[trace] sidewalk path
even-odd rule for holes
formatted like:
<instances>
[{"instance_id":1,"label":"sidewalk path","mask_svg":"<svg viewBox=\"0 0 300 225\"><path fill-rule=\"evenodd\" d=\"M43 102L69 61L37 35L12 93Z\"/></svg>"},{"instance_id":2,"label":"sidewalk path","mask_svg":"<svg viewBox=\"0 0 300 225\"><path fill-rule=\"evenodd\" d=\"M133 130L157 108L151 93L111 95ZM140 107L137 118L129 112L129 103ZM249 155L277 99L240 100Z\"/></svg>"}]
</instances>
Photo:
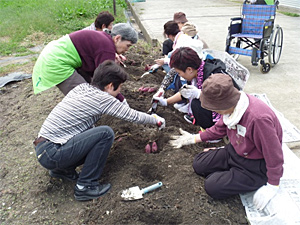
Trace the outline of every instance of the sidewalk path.
<instances>
[{"instance_id":1,"label":"sidewalk path","mask_svg":"<svg viewBox=\"0 0 300 225\"><path fill-rule=\"evenodd\" d=\"M130 3L132 13L136 21L147 40L152 40L153 43L160 43L164 40L163 33L163 26L168 20L172 20L174 12L183 11L186 15L188 20L194 23L198 26L201 37L207 42L208 46L212 49L223 51L225 50L225 44L230 18L240 16L242 1L216 0L146 0L146 2L140 2ZM239 62L249 70L251 75L245 88L246 93L265 93L268 97L275 109L279 111L293 124L300 130L300 38L300 17L290 17L277 12L275 23L280 25L283 29L283 37L284 41L280 62L267 74L261 74L259 68L251 65L250 57L240 56ZM300 158L300 142L287 144Z\"/></svg>"}]
</instances>

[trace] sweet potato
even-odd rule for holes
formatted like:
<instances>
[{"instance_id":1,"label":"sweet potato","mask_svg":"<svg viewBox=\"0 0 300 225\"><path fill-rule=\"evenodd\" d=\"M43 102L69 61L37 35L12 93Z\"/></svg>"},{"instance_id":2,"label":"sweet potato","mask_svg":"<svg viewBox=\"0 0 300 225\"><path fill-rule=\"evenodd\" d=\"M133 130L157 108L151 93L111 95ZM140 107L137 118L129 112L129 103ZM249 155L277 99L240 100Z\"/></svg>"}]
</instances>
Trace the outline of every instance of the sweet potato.
<instances>
[{"instance_id":1,"label":"sweet potato","mask_svg":"<svg viewBox=\"0 0 300 225\"><path fill-rule=\"evenodd\" d=\"M149 64L147 64L144 69L146 71L150 70L151 69L151 65Z\"/></svg>"},{"instance_id":2,"label":"sweet potato","mask_svg":"<svg viewBox=\"0 0 300 225\"><path fill-rule=\"evenodd\" d=\"M154 141L152 144L152 153L156 153L158 151L158 147L156 142Z\"/></svg>"},{"instance_id":3,"label":"sweet potato","mask_svg":"<svg viewBox=\"0 0 300 225\"><path fill-rule=\"evenodd\" d=\"M145 153L149 154L150 152L151 154L151 149L150 144L147 144L145 147Z\"/></svg>"},{"instance_id":4,"label":"sweet potato","mask_svg":"<svg viewBox=\"0 0 300 225\"><path fill-rule=\"evenodd\" d=\"M143 92L142 91L144 87L145 86L141 86L138 90L139 92Z\"/></svg>"},{"instance_id":5,"label":"sweet potato","mask_svg":"<svg viewBox=\"0 0 300 225\"><path fill-rule=\"evenodd\" d=\"M149 94L150 93L154 92L158 89L154 87L150 87L148 90Z\"/></svg>"},{"instance_id":6,"label":"sweet potato","mask_svg":"<svg viewBox=\"0 0 300 225\"><path fill-rule=\"evenodd\" d=\"M144 87L142 90L142 92L148 92L149 88L150 87Z\"/></svg>"}]
</instances>

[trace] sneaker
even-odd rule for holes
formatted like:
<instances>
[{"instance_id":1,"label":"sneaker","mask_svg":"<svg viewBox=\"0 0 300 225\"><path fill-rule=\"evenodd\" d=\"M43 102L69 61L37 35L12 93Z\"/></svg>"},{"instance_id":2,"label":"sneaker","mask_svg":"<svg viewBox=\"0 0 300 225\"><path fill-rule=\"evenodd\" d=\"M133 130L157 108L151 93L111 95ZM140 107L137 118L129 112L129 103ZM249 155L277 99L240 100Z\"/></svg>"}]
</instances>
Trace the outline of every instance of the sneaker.
<instances>
[{"instance_id":1,"label":"sneaker","mask_svg":"<svg viewBox=\"0 0 300 225\"><path fill-rule=\"evenodd\" d=\"M178 110L180 108L186 105L186 103L175 103L174 106L174 108Z\"/></svg>"},{"instance_id":2,"label":"sneaker","mask_svg":"<svg viewBox=\"0 0 300 225\"><path fill-rule=\"evenodd\" d=\"M81 189L78 188L76 184L75 186L74 191L74 196L76 200L81 201L86 201L98 198L108 192L111 187L111 184L107 183L109 184L105 184L94 186L86 187L86 186Z\"/></svg>"},{"instance_id":3,"label":"sneaker","mask_svg":"<svg viewBox=\"0 0 300 225\"><path fill-rule=\"evenodd\" d=\"M78 179L79 175L75 170L71 172L65 172L62 170L59 171L49 170L49 175L54 178L63 179L61 180L76 181Z\"/></svg>"},{"instance_id":4,"label":"sneaker","mask_svg":"<svg viewBox=\"0 0 300 225\"><path fill-rule=\"evenodd\" d=\"M185 105L179 108L178 111L184 113L189 113L189 104L185 104Z\"/></svg>"},{"instance_id":5,"label":"sneaker","mask_svg":"<svg viewBox=\"0 0 300 225\"><path fill-rule=\"evenodd\" d=\"M185 116L184 114L184 119L189 123L194 124L194 116L186 114Z\"/></svg>"}]
</instances>

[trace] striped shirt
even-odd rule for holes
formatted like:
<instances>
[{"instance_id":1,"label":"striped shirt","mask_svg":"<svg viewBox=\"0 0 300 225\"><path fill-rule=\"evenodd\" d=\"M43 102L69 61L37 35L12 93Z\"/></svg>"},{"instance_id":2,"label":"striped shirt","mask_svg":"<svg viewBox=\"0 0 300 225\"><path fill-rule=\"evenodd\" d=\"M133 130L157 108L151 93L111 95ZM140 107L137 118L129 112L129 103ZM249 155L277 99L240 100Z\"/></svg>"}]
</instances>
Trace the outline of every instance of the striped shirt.
<instances>
[{"instance_id":1,"label":"striped shirt","mask_svg":"<svg viewBox=\"0 0 300 225\"><path fill-rule=\"evenodd\" d=\"M91 25L82 29L83 30L96 30L95 24L93 22Z\"/></svg>"},{"instance_id":2,"label":"striped shirt","mask_svg":"<svg viewBox=\"0 0 300 225\"><path fill-rule=\"evenodd\" d=\"M93 127L93 126L101 117L101 115L106 114L131 122L135 122L141 124L157 124L156 119L152 116L147 114L130 108L128 105L121 102L110 94L99 89L87 83L79 85L70 91L58 105L53 109L44 122L38 135L58 144L64 144L74 136L87 130Z\"/></svg>"}]
</instances>

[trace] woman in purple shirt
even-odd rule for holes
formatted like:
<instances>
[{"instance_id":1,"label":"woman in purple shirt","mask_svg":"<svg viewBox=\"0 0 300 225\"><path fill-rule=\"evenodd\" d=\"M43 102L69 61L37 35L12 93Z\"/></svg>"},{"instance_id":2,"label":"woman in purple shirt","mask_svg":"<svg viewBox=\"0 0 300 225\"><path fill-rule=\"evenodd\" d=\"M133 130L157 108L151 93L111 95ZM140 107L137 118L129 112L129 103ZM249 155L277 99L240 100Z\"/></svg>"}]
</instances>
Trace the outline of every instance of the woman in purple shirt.
<instances>
[{"instance_id":1,"label":"woman in purple shirt","mask_svg":"<svg viewBox=\"0 0 300 225\"><path fill-rule=\"evenodd\" d=\"M195 143L219 139L227 135L230 141L230 143L224 147L211 149L206 149L195 157L193 167L196 173L202 176L206 177L205 184L205 191L212 197L218 199L223 199L233 195L239 194L252 191L256 191L253 200L254 205L261 211L275 195L279 189L279 183L283 173L282 131L280 123L274 112L265 103L258 99L234 88L233 83L231 78L222 74L213 74L204 81L200 96L201 106L209 110L212 110L222 115L220 120L213 126L198 134L191 134L180 129L182 136L172 136L171 144L176 148Z\"/></svg>"},{"instance_id":2,"label":"woman in purple shirt","mask_svg":"<svg viewBox=\"0 0 300 225\"><path fill-rule=\"evenodd\" d=\"M43 50L38 58L34 67L32 77L34 92L36 94L52 87L56 85L65 95L72 89L79 84L88 82L90 84L94 71L100 64L106 60L114 60L116 53L121 54L125 53L131 45L137 43L137 33L129 24L121 23L115 25L112 30L110 35L104 32L88 30L80 30L64 36L57 40L50 42Z\"/></svg>"}]
</instances>

